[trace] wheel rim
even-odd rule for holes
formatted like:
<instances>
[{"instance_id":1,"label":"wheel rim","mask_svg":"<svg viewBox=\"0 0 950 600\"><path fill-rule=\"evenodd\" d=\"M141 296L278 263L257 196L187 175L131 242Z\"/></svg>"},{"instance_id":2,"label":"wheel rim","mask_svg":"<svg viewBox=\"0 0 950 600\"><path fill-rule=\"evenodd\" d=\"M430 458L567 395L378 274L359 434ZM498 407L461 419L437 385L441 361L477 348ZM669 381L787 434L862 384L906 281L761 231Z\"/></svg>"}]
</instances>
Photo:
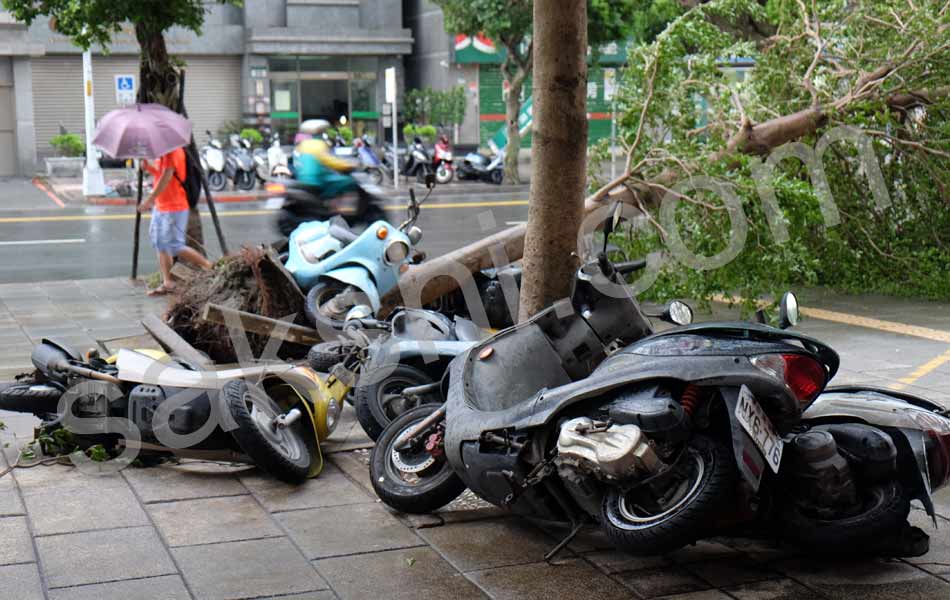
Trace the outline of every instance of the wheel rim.
<instances>
[{"instance_id":1,"label":"wheel rim","mask_svg":"<svg viewBox=\"0 0 950 600\"><path fill-rule=\"evenodd\" d=\"M695 498L701 489L706 471L706 464L702 457L695 453L691 453L691 476L687 479L680 482L669 499L661 506L659 512L639 505L627 494L620 495L617 504L617 510L621 518L625 521L628 528L647 528L664 521L672 515L678 512Z\"/></svg>"},{"instance_id":2,"label":"wheel rim","mask_svg":"<svg viewBox=\"0 0 950 600\"><path fill-rule=\"evenodd\" d=\"M451 175L451 172L444 164L439 166L436 174L439 181L444 183L450 179Z\"/></svg>"},{"instance_id":3,"label":"wheel rim","mask_svg":"<svg viewBox=\"0 0 950 600\"><path fill-rule=\"evenodd\" d=\"M423 419L418 419L407 425L400 434L391 444L388 460L386 462L386 469L389 476L395 480L411 486L421 485L427 479L427 475L432 473L433 468L440 468L444 462L437 459L423 449L418 451L406 452L401 452L397 449L402 445L408 434Z\"/></svg>"},{"instance_id":4,"label":"wheel rim","mask_svg":"<svg viewBox=\"0 0 950 600\"><path fill-rule=\"evenodd\" d=\"M301 441L288 427L278 427L274 425L274 420L284 412L268 397L245 392L244 401L250 409L250 416L252 421L269 444L283 456L290 461L298 463L303 455L303 446Z\"/></svg>"}]
</instances>

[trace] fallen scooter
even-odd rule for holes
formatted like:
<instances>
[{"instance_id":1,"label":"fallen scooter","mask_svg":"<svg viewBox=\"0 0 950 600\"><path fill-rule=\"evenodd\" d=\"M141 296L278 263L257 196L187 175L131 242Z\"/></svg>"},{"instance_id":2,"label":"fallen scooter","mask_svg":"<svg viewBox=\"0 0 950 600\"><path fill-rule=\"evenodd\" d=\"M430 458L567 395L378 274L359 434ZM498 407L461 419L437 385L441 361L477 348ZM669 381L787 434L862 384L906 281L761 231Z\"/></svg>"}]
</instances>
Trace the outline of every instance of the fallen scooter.
<instances>
[{"instance_id":1,"label":"fallen scooter","mask_svg":"<svg viewBox=\"0 0 950 600\"><path fill-rule=\"evenodd\" d=\"M754 323L705 323L656 333L624 282L624 275L644 266L643 262L612 265L605 251L578 271L572 297L473 347L451 363L445 384L445 404L412 408L391 423L380 437L371 456L371 482L382 500L400 512L427 513L449 503L467 487L484 500L528 516L571 523L571 532L547 557L564 548L585 523L598 523L618 549L637 554L662 554L739 524L758 524L781 538L817 552L912 556L927 552L927 535L907 524L910 499L918 499L933 515L932 493L950 480L950 419L941 407L911 396L858 388L824 390L838 369L838 355L820 341L785 330L798 321L797 301L789 293L781 304L781 329ZM689 307L672 302L661 316L682 326L691 321Z\"/></svg>"},{"instance_id":2,"label":"fallen scooter","mask_svg":"<svg viewBox=\"0 0 950 600\"><path fill-rule=\"evenodd\" d=\"M211 458L250 462L281 480L297 483L320 472L323 462L319 444L328 438L336 426L342 407L331 395L320 393L324 382L309 368L283 364L228 370L205 370L162 352L121 350L115 356L104 359L92 352L83 357L64 344L45 339L31 353L35 372L18 382L0 387L0 409L33 414L42 420L44 429L67 428L83 449L99 444L113 452L133 450L142 456L158 457L175 455L187 458Z\"/></svg>"}]
</instances>

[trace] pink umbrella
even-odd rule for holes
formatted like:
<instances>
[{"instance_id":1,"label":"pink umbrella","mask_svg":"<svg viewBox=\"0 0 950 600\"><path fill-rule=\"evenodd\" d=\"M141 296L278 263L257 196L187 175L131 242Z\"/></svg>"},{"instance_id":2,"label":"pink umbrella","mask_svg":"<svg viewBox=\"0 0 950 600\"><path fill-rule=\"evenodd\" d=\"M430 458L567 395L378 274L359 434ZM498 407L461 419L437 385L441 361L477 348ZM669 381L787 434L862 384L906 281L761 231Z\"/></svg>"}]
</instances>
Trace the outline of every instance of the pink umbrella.
<instances>
[{"instance_id":1,"label":"pink umbrella","mask_svg":"<svg viewBox=\"0 0 950 600\"><path fill-rule=\"evenodd\" d=\"M141 104L130 107L114 110L104 116L100 121L92 142L113 158L140 158L154 160L173 150L187 145L191 141L192 125L186 118L162 105L156 104Z\"/></svg>"}]
</instances>

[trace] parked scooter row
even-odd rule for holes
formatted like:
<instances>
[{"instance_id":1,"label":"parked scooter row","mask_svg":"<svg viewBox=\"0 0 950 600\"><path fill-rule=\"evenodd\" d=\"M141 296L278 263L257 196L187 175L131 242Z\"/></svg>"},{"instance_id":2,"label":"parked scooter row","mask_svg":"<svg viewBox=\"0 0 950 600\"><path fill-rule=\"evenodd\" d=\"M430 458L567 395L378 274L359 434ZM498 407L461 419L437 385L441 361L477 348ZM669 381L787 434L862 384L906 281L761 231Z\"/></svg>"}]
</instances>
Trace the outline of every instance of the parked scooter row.
<instances>
[{"instance_id":1,"label":"parked scooter row","mask_svg":"<svg viewBox=\"0 0 950 600\"><path fill-rule=\"evenodd\" d=\"M290 177L289 158L280 143L279 135L275 133L272 137L270 146L266 150L262 148L253 149L250 141L235 134L229 135L229 145L226 150L223 145L210 131L206 131L207 143L200 150L201 164L207 175L210 190L216 192L225 190L230 182L237 190L248 191L255 189L259 181L263 183L273 179Z\"/></svg>"}]
</instances>

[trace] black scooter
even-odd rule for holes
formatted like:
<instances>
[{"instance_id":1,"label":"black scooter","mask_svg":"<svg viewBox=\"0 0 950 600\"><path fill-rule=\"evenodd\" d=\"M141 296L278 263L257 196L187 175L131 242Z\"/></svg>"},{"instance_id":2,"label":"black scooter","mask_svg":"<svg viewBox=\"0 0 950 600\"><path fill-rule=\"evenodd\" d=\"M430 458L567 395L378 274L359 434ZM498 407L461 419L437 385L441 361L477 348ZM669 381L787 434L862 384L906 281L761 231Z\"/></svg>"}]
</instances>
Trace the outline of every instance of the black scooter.
<instances>
[{"instance_id":1,"label":"black scooter","mask_svg":"<svg viewBox=\"0 0 950 600\"><path fill-rule=\"evenodd\" d=\"M598 522L618 549L639 554L663 554L729 527L756 525L775 535L818 552L917 555L927 552L928 536L907 524L910 499L920 499L932 515L931 493L950 479L950 422L944 410L922 399L861 388L837 389L819 397L839 366L838 354L817 340L784 330L797 321L797 303L789 293L782 301L782 329L755 323L709 323L656 332L624 284L624 275L644 266L643 262L612 265L604 253L578 271L572 297L477 345L452 362L443 385L445 404L418 407L397 418L381 435L371 457L371 481L380 498L397 511L428 513L450 502L467 487L487 501L536 518L572 523L571 533L547 557L562 549L585 523ZM661 317L682 324L692 320L688 306L671 302Z\"/></svg>"},{"instance_id":2,"label":"black scooter","mask_svg":"<svg viewBox=\"0 0 950 600\"><path fill-rule=\"evenodd\" d=\"M402 169L401 174L408 178L415 177L419 182L423 182L430 175L434 176L435 172L432 163L432 159L421 138L417 136L409 147L407 159L405 164Z\"/></svg>"},{"instance_id":3,"label":"black scooter","mask_svg":"<svg viewBox=\"0 0 950 600\"><path fill-rule=\"evenodd\" d=\"M322 196L323 188L294 180L286 180L270 182L265 186L268 193L268 207L279 208L276 224L278 230L283 237L289 237L292 232L303 223L313 221L325 221L336 215L342 216L351 227L370 224L380 220L387 220L382 200L378 195L378 187L372 184L367 175L355 171L352 175L358 184L355 192L350 192L334 198L326 198Z\"/></svg>"}]
</instances>

